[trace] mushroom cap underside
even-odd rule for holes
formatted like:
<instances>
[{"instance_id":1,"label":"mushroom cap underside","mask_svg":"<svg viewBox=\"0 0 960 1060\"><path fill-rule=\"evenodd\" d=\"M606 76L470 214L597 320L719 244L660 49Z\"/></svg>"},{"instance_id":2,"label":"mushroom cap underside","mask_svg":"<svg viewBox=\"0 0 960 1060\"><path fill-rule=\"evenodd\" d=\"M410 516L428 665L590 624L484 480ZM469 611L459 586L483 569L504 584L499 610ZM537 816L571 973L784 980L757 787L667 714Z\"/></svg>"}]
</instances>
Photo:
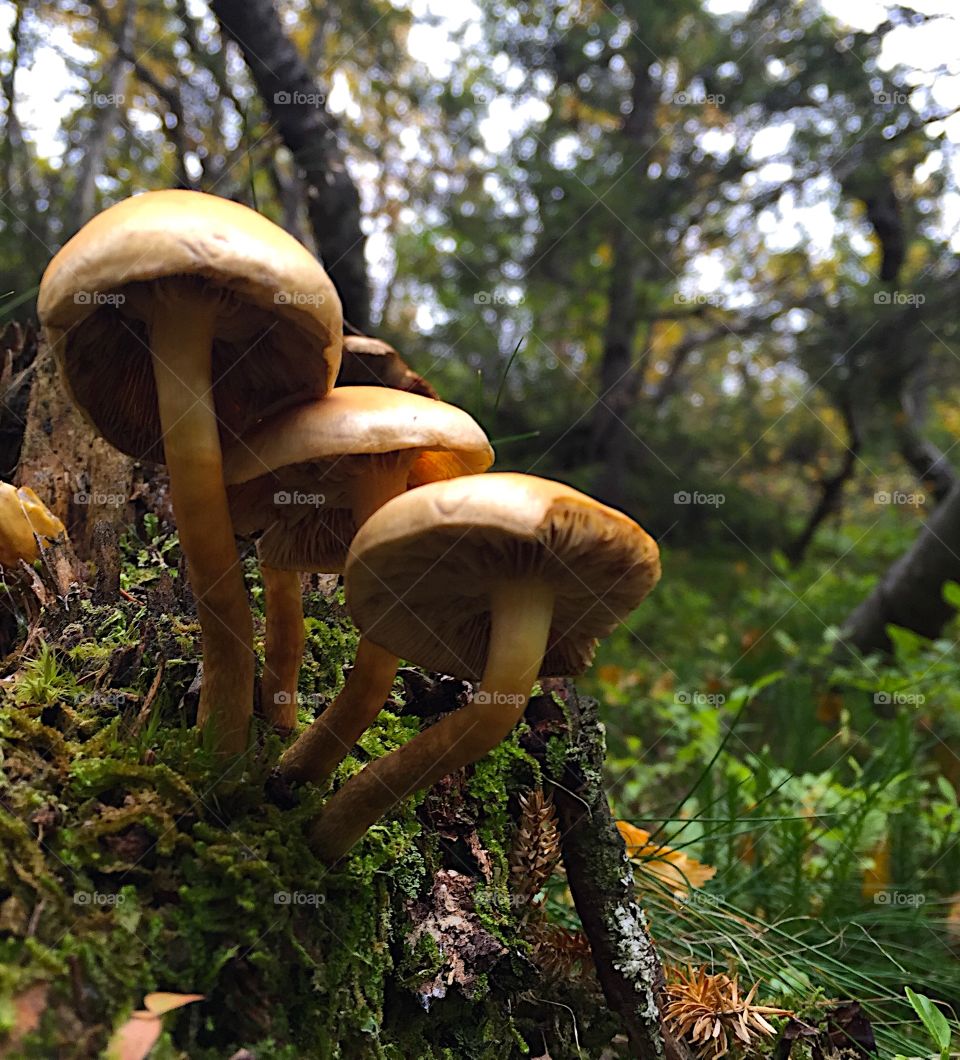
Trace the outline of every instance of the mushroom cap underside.
<instances>
[{"instance_id":1,"label":"mushroom cap underside","mask_svg":"<svg viewBox=\"0 0 960 1060\"><path fill-rule=\"evenodd\" d=\"M655 542L634 520L562 484L526 475L497 473L422 486L389 502L371 516L354 538L346 566L346 598L348 609L361 632L376 644L414 663L433 670L475 680L482 676L490 637L490 584L496 581L546 580L555 593L554 613L540 676L577 675L589 665L598 639L609 634L647 595L660 577L659 552Z\"/></svg>"},{"instance_id":2,"label":"mushroom cap underside","mask_svg":"<svg viewBox=\"0 0 960 1060\"><path fill-rule=\"evenodd\" d=\"M443 479L479 474L488 468L495 457L484 432L466 412L443 402L382 388L358 386L334 390L321 401L311 402L264 421L224 451L224 472L232 518L237 534L261 533L259 548L261 561L282 569L333 573L342 571L350 543L357 529L353 515L353 493L363 476L399 463L405 466L408 489Z\"/></svg>"},{"instance_id":3,"label":"mushroom cap underside","mask_svg":"<svg viewBox=\"0 0 960 1060\"><path fill-rule=\"evenodd\" d=\"M92 219L57 253L44 274L38 298L38 313L74 401L95 427L115 447L140 459L164 459L152 365L148 319L152 313L177 313L176 293L186 290L210 299L217 307L212 359L215 405L225 439L294 400L322 396L331 388L339 367L342 338L342 312L336 291L319 262L293 237L261 215L238 203L199 192L173 190L146 193L120 202Z\"/></svg>"},{"instance_id":4,"label":"mushroom cap underside","mask_svg":"<svg viewBox=\"0 0 960 1060\"><path fill-rule=\"evenodd\" d=\"M453 405L414 394L375 386L337 387L321 400L308 401L262 421L224 450L224 480L229 484L240 484L281 469L310 462L329 465L330 475L363 474L362 462L349 472L343 458L419 450L424 462L415 473L417 483L451 476L440 468L431 476L431 452L441 459L446 453L464 469L456 473L469 474L486 470L495 458L485 432L467 412Z\"/></svg>"}]
</instances>

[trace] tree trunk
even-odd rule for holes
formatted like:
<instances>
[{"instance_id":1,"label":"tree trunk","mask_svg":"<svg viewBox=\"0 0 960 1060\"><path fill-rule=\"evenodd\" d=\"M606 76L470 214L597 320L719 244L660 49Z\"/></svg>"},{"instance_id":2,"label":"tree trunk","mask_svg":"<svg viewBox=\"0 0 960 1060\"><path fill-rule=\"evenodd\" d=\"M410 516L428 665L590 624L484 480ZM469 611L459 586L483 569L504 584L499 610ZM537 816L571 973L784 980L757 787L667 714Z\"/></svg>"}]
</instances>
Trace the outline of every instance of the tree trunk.
<instances>
[{"instance_id":1,"label":"tree trunk","mask_svg":"<svg viewBox=\"0 0 960 1060\"><path fill-rule=\"evenodd\" d=\"M136 4L128 0L122 7L116 51L109 61L101 83L105 86L95 107L96 113L92 128L86 139L86 149L81 162L68 213L69 230L74 233L94 215L96 204L96 179L106 171L106 156L110 140L118 121L125 82L127 77L128 62L125 56L131 53L134 44Z\"/></svg>"},{"instance_id":2,"label":"tree trunk","mask_svg":"<svg viewBox=\"0 0 960 1060\"><path fill-rule=\"evenodd\" d=\"M614 237L614 253L608 296L608 315L604 338L604 348L600 371L600 389L593 415L593 457L600 465L597 481L597 491L603 501L620 507L629 491L626 482L627 454L631 447L632 432L626 422L634 396L634 358L633 351L638 325L638 309L636 299L637 257L634 237L621 225Z\"/></svg>"},{"instance_id":3,"label":"tree trunk","mask_svg":"<svg viewBox=\"0 0 960 1060\"><path fill-rule=\"evenodd\" d=\"M641 307L637 299L637 283L646 269L650 269L651 252L633 231L629 215L625 220L613 214L614 229L611 235L613 253L608 288L608 302L598 399L592 415L592 458L600 464L596 489L602 500L620 507L630 491L627 486L628 453L635 449L635 439L626 421L635 398L638 366L634 364L634 348L641 317ZM633 74L630 110L623 122L622 135L624 146L623 175L636 168L655 140L656 91L648 71L649 57L636 53L632 60ZM642 190L633 189L633 195L642 196Z\"/></svg>"},{"instance_id":4,"label":"tree trunk","mask_svg":"<svg viewBox=\"0 0 960 1060\"><path fill-rule=\"evenodd\" d=\"M89 558L93 549L94 533L98 523L107 523L120 531L134 521L134 500L150 493L148 508L166 514L165 477L162 469L146 470L103 440L79 414L59 379L53 355L42 342L36 358L16 479L19 484L30 486L64 523L77 554L82 558Z\"/></svg>"},{"instance_id":5,"label":"tree trunk","mask_svg":"<svg viewBox=\"0 0 960 1060\"><path fill-rule=\"evenodd\" d=\"M887 571L871 594L851 614L840 631L841 642L866 654L877 651L888 651L891 646L885 627L892 624L904 627L929 638L937 637L946 623L956 612L942 598L942 588L947 581L960 581L960 485L954 485L944 500L932 513L912 546Z\"/></svg>"},{"instance_id":6,"label":"tree trunk","mask_svg":"<svg viewBox=\"0 0 960 1060\"><path fill-rule=\"evenodd\" d=\"M595 701L580 697L571 681L546 681L544 690L564 699L565 710L562 714L551 694L545 694L532 700L526 716L531 729L529 748L542 764L558 814L562 858L574 903L589 942L599 982L611 1010L619 1016L630 1040L632 1055L643 1060L683 1057L688 1052L664 1030L660 1009L664 984L662 967L634 892L631 869L602 784L606 747ZM568 746L561 776L552 772L547 751L549 741L562 733Z\"/></svg>"},{"instance_id":7,"label":"tree trunk","mask_svg":"<svg viewBox=\"0 0 960 1060\"><path fill-rule=\"evenodd\" d=\"M303 171L308 191L308 212L317 247L342 300L345 319L363 332L370 328L370 297L367 281L359 193L348 172L337 119L325 109L325 97L293 43L286 35L271 0L211 0L211 6L227 36L234 40L244 56L258 90L283 139Z\"/></svg>"}]
</instances>

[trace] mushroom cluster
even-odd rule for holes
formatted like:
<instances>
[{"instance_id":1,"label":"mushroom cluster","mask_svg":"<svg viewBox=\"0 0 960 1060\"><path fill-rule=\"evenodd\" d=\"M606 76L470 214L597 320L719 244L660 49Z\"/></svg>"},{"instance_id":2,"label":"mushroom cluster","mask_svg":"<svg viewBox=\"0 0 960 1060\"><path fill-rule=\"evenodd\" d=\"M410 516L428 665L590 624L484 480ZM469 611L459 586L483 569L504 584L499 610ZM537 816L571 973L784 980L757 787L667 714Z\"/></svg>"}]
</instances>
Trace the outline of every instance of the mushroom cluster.
<instances>
[{"instance_id":1,"label":"mushroom cluster","mask_svg":"<svg viewBox=\"0 0 960 1060\"><path fill-rule=\"evenodd\" d=\"M326 782L388 700L400 660L480 683L470 702L354 775L332 796L311 828L311 844L322 858L335 862L399 800L480 759L519 722L538 677L579 674L590 664L596 644L644 599L659 577L658 546L634 520L561 483L523 474L488 472L495 455L483 430L466 412L444 402L382 342L344 334L340 302L322 266L293 238L245 206L197 192L164 190L125 200L91 220L53 259L42 280L38 311L68 389L81 411L110 443L138 459L167 463L172 503L200 621L204 664L198 724L209 747L227 756L246 750L254 702L253 624L235 538L255 537L265 595L266 631L260 702L265 721L285 737L298 727L297 688L305 641L300 576L307 572L343 573L347 608L361 634L355 663L339 696L287 747L279 769L289 782ZM334 386L343 351L347 357L340 386Z\"/></svg>"}]
</instances>

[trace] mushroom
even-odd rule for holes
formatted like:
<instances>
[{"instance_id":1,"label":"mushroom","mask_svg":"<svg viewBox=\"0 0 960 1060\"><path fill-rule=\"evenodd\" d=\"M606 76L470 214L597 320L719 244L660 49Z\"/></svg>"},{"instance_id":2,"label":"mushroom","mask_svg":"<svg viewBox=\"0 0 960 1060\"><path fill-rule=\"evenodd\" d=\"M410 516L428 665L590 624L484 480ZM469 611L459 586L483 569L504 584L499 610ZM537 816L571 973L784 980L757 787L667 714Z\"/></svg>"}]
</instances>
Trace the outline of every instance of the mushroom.
<instances>
[{"instance_id":1,"label":"mushroom","mask_svg":"<svg viewBox=\"0 0 960 1060\"><path fill-rule=\"evenodd\" d=\"M425 668L481 682L472 701L352 777L327 804L310 831L311 847L330 863L344 855L374 822L404 797L481 758L507 736L522 715L537 677L579 674L590 664L598 638L608 635L647 595L660 577L659 554L655 541L632 519L563 484L522 474L499 473L426 485L388 502L365 523L354 538L345 570L347 608L367 641Z\"/></svg>"},{"instance_id":2,"label":"mushroom","mask_svg":"<svg viewBox=\"0 0 960 1060\"><path fill-rule=\"evenodd\" d=\"M66 533L63 523L50 512L33 490L28 487L16 487L8 483L0 483L0 567L15 569L21 560L31 563L39 557L38 537L56 539Z\"/></svg>"},{"instance_id":3,"label":"mushroom","mask_svg":"<svg viewBox=\"0 0 960 1060\"><path fill-rule=\"evenodd\" d=\"M296 691L303 646L303 621L299 571L334 573L342 571L355 530L388 499L423 483L486 471L494 459L486 434L466 412L443 402L382 387L353 386L334 389L324 400L307 403L264 421L225 450L224 468L231 514L238 534L262 532L258 545L264 583L267 624L264 674L261 699L266 717L278 731L291 731L297 720ZM361 639L353 670L338 698L286 753L280 767L286 778L318 782L328 776L379 711L390 692L398 663L397 657Z\"/></svg>"},{"instance_id":4,"label":"mushroom","mask_svg":"<svg viewBox=\"0 0 960 1060\"><path fill-rule=\"evenodd\" d=\"M133 458L167 462L172 502L197 604L203 644L204 670L198 718L206 741L219 753L238 753L246 749L253 694L252 621L228 511L222 474L221 441L296 400L322 397L332 385L341 359L342 317L338 296L321 266L303 246L273 223L243 205L199 192L173 190L146 193L121 202L93 218L54 256L40 284L39 315L75 403L107 441Z\"/></svg>"},{"instance_id":5,"label":"mushroom","mask_svg":"<svg viewBox=\"0 0 960 1060\"><path fill-rule=\"evenodd\" d=\"M343 341L343 356L336 386L361 385L379 385L436 399L440 396L429 382L412 370L396 349L380 339L361 335L345 335Z\"/></svg>"}]
</instances>

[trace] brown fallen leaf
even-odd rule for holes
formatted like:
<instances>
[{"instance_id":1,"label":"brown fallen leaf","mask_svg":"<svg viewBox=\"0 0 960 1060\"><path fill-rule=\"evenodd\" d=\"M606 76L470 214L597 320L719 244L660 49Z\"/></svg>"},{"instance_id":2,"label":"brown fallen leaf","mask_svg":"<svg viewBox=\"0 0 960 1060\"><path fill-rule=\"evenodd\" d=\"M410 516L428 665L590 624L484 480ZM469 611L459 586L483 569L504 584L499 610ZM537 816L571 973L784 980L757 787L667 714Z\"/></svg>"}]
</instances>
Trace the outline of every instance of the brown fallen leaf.
<instances>
[{"instance_id":1,"label":"brown fallen leaf","mask_svg":"<svg viewBox=\"0 0 960 1060\"><path fill-rule=\"evenodd\" d=\"M13 1027L7 1032L6 1040L0 1044L0 1059L12 1058L20 1054L19 1048L24 1039L38 1027L41 1018L46 1008L49 984L43 982L32 985L13 999L14 1017Z\"/></svg>"},{"instance_id":2,"label":"brown fallen leaf","mask_svg":"<svg viewBox=\"0 0 960 1060\"><path fill-rule=\"evenodd\" d=\"M105 1053L107 1060L145 1060L156 1043L163 1029L162 1015L203 999L205 995L164 992L155 992L146 995L144 999L145 1009L134 1011L126 1022L112 1034Z\"/></svg>"}]
</instances>

